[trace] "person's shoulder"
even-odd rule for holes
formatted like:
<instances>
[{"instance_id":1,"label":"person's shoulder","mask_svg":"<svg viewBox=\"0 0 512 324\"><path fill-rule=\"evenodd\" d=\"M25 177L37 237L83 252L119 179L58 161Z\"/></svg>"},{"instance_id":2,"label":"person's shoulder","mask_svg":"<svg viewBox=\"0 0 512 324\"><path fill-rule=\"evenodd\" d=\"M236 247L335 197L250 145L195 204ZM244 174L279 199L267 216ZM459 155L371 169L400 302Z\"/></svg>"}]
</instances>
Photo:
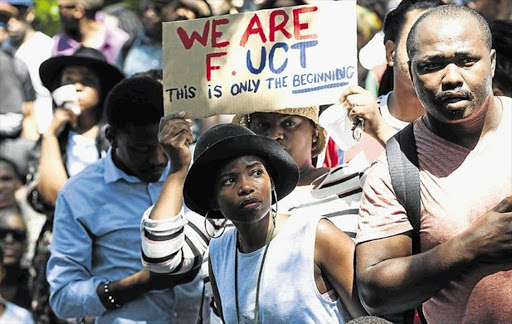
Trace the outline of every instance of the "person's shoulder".
<instances>
[{"instance_id":1,"label":"person's shoulder","mask_svg":"<svg viewBox=\"0 0 512 324\"><path fill-rule=\"evenodd\" d=\"M105 182L104 179L106 156L88 166L82 170L82 171L68 179L60 191L64 195L70 192L85 190L89 191L100 186Z\"/></svg>"},{"instance_id":2,"label":"person's shoulder","mask_svg":"<svg viewBox=\"0 0 512 324\"><path fill-rule=\"evenodd\" d=\"M5 320L5 323L16 324L27 324L34 323L32 315L28 310L8 301L5 302L6 309L2 317L2 320Z\"/></svg>"}]
</instances>

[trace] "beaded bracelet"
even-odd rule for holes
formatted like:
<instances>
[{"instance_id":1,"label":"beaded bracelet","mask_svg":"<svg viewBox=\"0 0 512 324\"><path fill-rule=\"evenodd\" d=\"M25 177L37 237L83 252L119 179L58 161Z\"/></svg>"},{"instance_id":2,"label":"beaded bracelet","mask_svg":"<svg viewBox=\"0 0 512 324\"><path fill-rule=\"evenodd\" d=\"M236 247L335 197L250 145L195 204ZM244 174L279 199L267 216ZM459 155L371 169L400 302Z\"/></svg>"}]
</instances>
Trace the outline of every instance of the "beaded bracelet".
<instances>
[{"instance_id":1,"label":"beaded bracelet","mask_svg":"<svg viewBox=\"0 0 512 324\"><path fill-rule=\"evenodd\" d=\"M109 280L103 283L104 291L104 292L107 297L108 302L107 303L109 307L106 308L111 309L109 310L120 308L122 305L116 301L113 295L109 292L109 288L111 281Z\"/></svg>"}]
</instances>

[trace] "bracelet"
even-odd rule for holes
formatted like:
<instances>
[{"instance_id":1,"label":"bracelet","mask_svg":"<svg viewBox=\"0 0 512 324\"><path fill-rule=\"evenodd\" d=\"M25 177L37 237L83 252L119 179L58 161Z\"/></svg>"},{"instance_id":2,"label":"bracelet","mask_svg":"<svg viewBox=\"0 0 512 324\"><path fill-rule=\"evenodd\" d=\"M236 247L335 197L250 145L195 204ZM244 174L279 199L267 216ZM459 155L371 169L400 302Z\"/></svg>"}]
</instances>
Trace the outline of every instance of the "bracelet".
<instances>
[{"instance_id":1,"label":"bracelet","mask_svg":"<svg viewBox=\"0 0 512 324\"><path fill-rule=\"evenodd\" d=\"M111 281L109 280L107 280L107 281L103 283L104 292L107 298L107 303L106 308L110 310L116 309L121 307L122 305L116 301L114 297L110 292L110 285Z\"/></svg>"}]
</instances>

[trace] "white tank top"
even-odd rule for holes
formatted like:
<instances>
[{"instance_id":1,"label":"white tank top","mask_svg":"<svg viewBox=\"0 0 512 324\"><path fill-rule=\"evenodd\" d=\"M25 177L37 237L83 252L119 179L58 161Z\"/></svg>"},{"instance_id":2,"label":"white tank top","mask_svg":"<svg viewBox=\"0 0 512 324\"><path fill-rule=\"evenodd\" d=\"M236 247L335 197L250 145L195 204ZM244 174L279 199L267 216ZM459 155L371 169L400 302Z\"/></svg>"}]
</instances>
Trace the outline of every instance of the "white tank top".
<instances>
[{"instance_id":1,"label":"white tank top","mask_svg":"<svg viewBox=\"0 0 512 324\"><path fill-rule=\"evenodd\" d=\"M291 216L274 239L270 243L266 258L262 275L259 302L259 323L345 323L347 314L339 298L337 302L326 300L320 293L317 288L314 276L314 250L317 224L321 217L302 217L298 216ZM222 310L226 324L237 323L235 292L235 253L237 230L233 228L217 239L213 239L210 244L210 260L222 303ZM257 280L259 269L263 255L264 247L250 253L238 253L238 294L241 319L242 323L253 323Z\"/></svg>"}]
</instances>

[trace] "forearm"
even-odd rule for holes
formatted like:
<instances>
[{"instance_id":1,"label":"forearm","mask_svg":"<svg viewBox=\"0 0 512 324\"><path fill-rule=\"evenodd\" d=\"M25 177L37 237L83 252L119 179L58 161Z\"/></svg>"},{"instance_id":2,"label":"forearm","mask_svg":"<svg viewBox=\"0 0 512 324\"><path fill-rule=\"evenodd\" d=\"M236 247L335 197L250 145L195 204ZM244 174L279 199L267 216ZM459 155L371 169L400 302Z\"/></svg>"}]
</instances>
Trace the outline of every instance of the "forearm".
<instances>
[{"instance_id":1,"label":"forearm","mask_svg":"<svg viewBox=\"0 0 512 324\"><path fill-rule=\"evenodd\" d=\"M206 232L204 217L191 212L187 213L187 217L184 217L183 212L175 217L170 217L166 219L156 220L149 219L150 209L145 212L141 224L142 248L142 262L145 268L153 272L179 274L198 268L209 243L209 237ZM210 233L214 232L213 226L208 222L205 223L209 226Z\"/></svg>"},{"instance_id":2,"label":"forearm","mask_svg":"<svg viewBox=\"0 0 512 324\"><path fill-rule=\"evenodd\" d=\"M57 137L52 134L44 134L41 145L41 154L39 170L39 179L37 189L46 202L54 205L56 201L58 193L60 189L68 179Z\"/></svg>"},{"instance_id":3,"label":"forearm","mask_svg":"<svg viewBox=\"0 0 512 324\"><path fill-rule=\"evenodd\" d=\"M396 134L396 130L387 123L387 122L383 121L383 122L379 128L375 133L371 134L383 147L386 147L386 144L389 139Z\"/></svg>"},{"instance_id":4,"label":"forearm","mask_svg":"<svg viewBox=\"0 0 512 324\"><path fill-rule=\"evenodd\" d=\"M183 205L183 187L187 172L187 167L179 171L171 171L164 183L160 194L156 202L149 215L149 219L158 220L167 219L179 214Z\"/></svg>"},{"instance_id":5,"label":"forearm","mask_svg":"<svg viewBox=\"0 0 512 324\"><path fill-rule=\"evenodd\" d=\"M357 273L358 285L362 303L370 314L383 314L400 312L414 307L430 298L443 288L463 271L475 263L475 259L469 253L465 253L465 239L460 235L428 251L414 255L387 259L364 269L357 265ZM358 246L356 254L362 251L360 246Z\"/></svg>"}]
</instances>

